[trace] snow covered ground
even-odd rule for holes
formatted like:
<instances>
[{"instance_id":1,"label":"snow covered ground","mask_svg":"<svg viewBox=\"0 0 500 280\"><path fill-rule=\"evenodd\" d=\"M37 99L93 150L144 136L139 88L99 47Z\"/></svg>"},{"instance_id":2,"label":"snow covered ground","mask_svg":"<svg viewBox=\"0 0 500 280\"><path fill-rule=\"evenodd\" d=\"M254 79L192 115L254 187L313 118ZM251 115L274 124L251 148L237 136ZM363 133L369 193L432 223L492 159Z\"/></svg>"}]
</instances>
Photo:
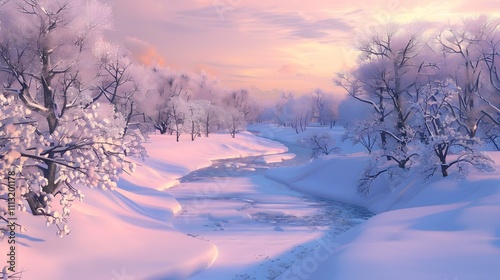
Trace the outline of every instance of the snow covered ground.
<instances>
[{"instance_id":1,"label":"snow covered ground","mask_svg":"<svg viewBox=\"0 0 500 280\"><path fill-rule=\"evenodd\" d=\"M343 154L323 157L307 165L272 170L267 173L267 177L281 182L296 190L327 198L363 206L378 214L367 222L332 240L327 255L310 254L297 262L278 279L413 279L462 280L499 279L500 275L500 158L500 152L486 152L496 163L496 171L492 173L484 173L474 172L464 180L452 176L445 179L436 177L426 181L413 177L406 180L397 187L391 188L387 185L378 184L367 198L360 197L355 190L356 180L368 161L368 156L358 153L357 149L349 150L348 143L338 143L343 149ZM264 125L251 128L273 139L291 141L297 138L290 129L279 128Z\"/></svg>"},{"instance_id":2,"label":"snow covered ground","mask_svg":"<svg viewBox=\"0 0 500 280\"><path fill-rule=\"evenodd\" d=\"M22 280L41 279L113 279L117 280L132 279L184 279L209 267L218 257L217 247L212 243L198 239L180 232L172 226L172 220L181 209L179 202L163 190L178 183L177 179L194 170L209 166L212 159L217 159L281 153L287 151L286 147L281 144L253 136L249 133L242 133L234 140L228 135L212 135L207 139L199 139L194 142L186 140L176 144L171 136L152 135L150 143L145 144L150 156L145 162L140 162L135 173L123 176L116 191L104 191L97 189L85 189L83 202L75 202L73 208L69 225L73 232L61 239L57 237L55 228L47 228L43 218L33 217L27 213L17 213L19 223L28 230L17 234L16 261L18 271L22 271ZM4 241L0 245L0 252L7 252L8 243Z\"/></svg>"},{"instance_id":3,"label":"snow covered ground","mask_svg":"<svg viewBox=\"0 0 500 280\"><path fill-rule=\"evenodd\" d=\"M265 137L284 143L288 146L243 132L234 139L227 135L215 135L205 138L177 143L169 136L153 135L146 145L150 156L132 175L123 175L115 192L86 188L84 201L75 203L69 224L73 232L62 239L57 238L54 228L47 228L43 219L18 212L18 220L28 230L17 234L17 267L23 271L22 279L110 279L114 280L137 279L380 279L434 279L439 280L498 279L500 272L500 173L472 173L467 179L436 178L426 181L410 178L394 189L382 184L376 185L367 198L359 196L355 189L357 179L368 160L361 147L338 141L341 153L313 160L303 160L311 154L309 150L294 145L300 137L291 129L258 124L249 128ZM341 202L359 205L379 214L365 222L369 213ZM500 171L500 152L488 152L496 163L496 168ZM333 133L338 139L344 130L334 127ZM1 252L7 252L7 242L0 242ZM322 132L327 128L308 128L308 131ZM211 168L212 160L237 159L217 161ZM320 198L334 199L338 203Z\"/></svg>"}]
</instances>

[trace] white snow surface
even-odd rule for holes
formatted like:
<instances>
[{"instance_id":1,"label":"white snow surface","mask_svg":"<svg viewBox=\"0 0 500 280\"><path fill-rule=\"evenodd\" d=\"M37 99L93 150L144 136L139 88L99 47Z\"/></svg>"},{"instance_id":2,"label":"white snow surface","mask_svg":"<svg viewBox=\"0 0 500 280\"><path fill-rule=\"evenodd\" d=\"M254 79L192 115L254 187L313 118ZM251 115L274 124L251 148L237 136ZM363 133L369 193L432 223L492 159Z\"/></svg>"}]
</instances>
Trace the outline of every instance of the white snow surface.
<instances>
[{"instance_id":1,"label":"white snow surface","mask_svg":"<svg viewBox=\"0 0 500 280\"><path fill-rule=\"evenodd\" d=\"M271 155L267 155L262 157L262 162L267 163L276 163L281 162L295 158L296 155L292 153L284 153L286 154Z\"/></svg>"},{"instance_id":2,"label":"white snow surface","mask_svg":"<svg viewBox=\"0 0 500 280\"><path fill-rule=\"evenodd\" d=\"M336 279L363 280L370 279L393 280L420 280L425 279L448 280L479 280L500 279L500 152L486 152L496 163L496 172L484 173L473 171L467 178L457 178L455 173L446 178L436 177L426 180L412 176L394 188L383 184L375 185L367 198L363 197L356 193L356 182L370 158L357 148L349 150L348 143L337 142L343 151L341 155L326 156L302 166L268 170L267 177L281 182L295 190L362 206L379 214L333 240L332 245L323 247L323 254L315 252L295 262L293 266L277 279ZM262 125L252 127L252 130L259 131L272 139L292 142L295 136L291 129Z\"/></svg>"},{"instance_id":3,"label":"white snow surface","mask_svg":"<svg viewBox=\"0 0 500 280\"><path fill-rule=\"evenodd\" d=\"M132 175L122 175L116 190L106 190L82 188L85 196L83 202L75 202L71 214L69 225L72 231L69 235L61 239L56 236L56 228L46 227L44 218L32 216L28 213L17 212L18 222L28 230L16 235L16 271L22 271L22 280L38 280L42 279L67 280L111 279L115 280L134 279L185 279L209 267L218 258L218 248L210 242L194 238L178 231L172 226L172 220L181 209L177 200L163 190L177 184L179 178L194 170L209 166L214 159L218 159L282 153L287 151L286 147L279 143L256 137L247 132L242 132L234 140L228 135L212 135L208 138L201 138L193 142L186 139L177 144L172 136L160 135L152 135L149 143L145 144L150 157L144 162L137 160L138 166ZM246 218L236 216L232 213L213 213L212 218L232 221ZM9 244L4 239L0 244L4 261Z\"/></svg>"},{"instance_id":4,"label":"white snow surface","mask_svg":"<svg viewBox=\"0 0 500 280\"><path fill-rule=\"evenodd\" d=\"M453 173L447 178L434 177L426 181L411 176L396 187L385 184L375 185L367 198L356 193L357 180L369 160L361 147L340 141L342 128L334 128L333 133L341 150L340 154L322 157L299 166L270 169L262 176L246 176L235 178L213 178L213 182L195 181L184 184L178 180L192 171L210 166L212 160L260 155L272 155L261 159L263 164L278 163L284 159L294 160L291 151L277 141L294 144L300 137L290 128L280 128L270 125L256 125L249 128L274 141L253 136L249 132L239 133L234 140L227 135L214 135L191 142L186 139L177 144L171 136L153 135L146 145L150 157L139 165L135 173L122 176L117 189L113 191L84 188L85 200L74 204L69 225L73 232L61 239L57 237L54 228L46 228L44 219L18 212L18 222L27 228L26 232L16 234L17 265L23 280L46 279L109 279L113 280L136 279L234 279L397 280L429 279L444 280L479 280L500 279L500 152L486 152L496 163L494 173L473 172L466 178L457 178ZM292 223L298 218L310 217L309 221L314 221L316 212L305 204L301 192L365 207L378 215L367 221L344 214L341 220L354 227L344 233L329 237L320 226L298 226ZM241 163L231 167L243 172L256 170L256 166ZM5 240L0 243L0 252L8 252ZM224 185L238 186L234 190L220 187ZM328 128L307 128L320 132ZM293 154L306 153L298 148ZM291 188L286 190L277 181ZM273 225L278 220L285 223Z\"/></svg>"}]
</instances>

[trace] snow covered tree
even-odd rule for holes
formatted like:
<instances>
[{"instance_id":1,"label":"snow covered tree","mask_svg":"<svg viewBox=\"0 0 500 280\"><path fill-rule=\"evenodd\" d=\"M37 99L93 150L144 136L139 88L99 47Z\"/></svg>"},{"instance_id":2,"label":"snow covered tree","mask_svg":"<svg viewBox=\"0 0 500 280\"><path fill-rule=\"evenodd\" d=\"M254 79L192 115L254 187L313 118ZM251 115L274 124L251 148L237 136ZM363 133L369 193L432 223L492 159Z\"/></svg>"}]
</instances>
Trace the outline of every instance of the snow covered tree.
<instances>
[{"instance_id":1,"label":"snow covered tree","mask_svg":"<svg viewBox=\"0 0 500 280\"><path fill-rule=\"evenodd\" d=\"M94 91L98 93L92 98L95 100L106 100L115 106L116 110L120 112L125 117L126 123L124 130L124 135L129 138L142 138L147 133L146 124L146 115L140 108L139 104L144 100L145 94L148 90L144 76L148 76L145 70L142 66L133 63L127 51L120 46L99 40L93 48L93 53L99 60L99 67L95 81Z\"/></svg>"},{"instance_id":2,"label":"snow covered tree","mask_svg":"<svg viewBox=\"0 0 500 280\"><path fill-rule=\"evenodd\" d=\"M350 97L348 101L344 101L341 106L342 110L342 118L345 126L349 126L347 131L355 138L352 138L355 143L358 141L357 137L359 136L363 139L370 139L375 142L378 142L373 139L380 138L380 149L387 149L387 135L385 131L386 119L391 112L387 107L382 90L375 90L373 91L365 89L363 81L356 77L359 70L353 70L353 73L339 73L334 81L339 86L343 88L348 93ZM351 109L356 107L361 108L363 106L374 112L370 116L366 116L365 119L370 121L362 123L363 120L354 119L353 123L348 121L352 120L351 116L345 121L346 115L352 116ZM366 115L367 109L359 113L366 113L362 115ZM352 100L358 103L349 102Z\"/></svg>"},{"instance_id":3,"label":"snow covered tree","mask_svg":"<svg viewBox=\"0 0 500 280\"><path fill-rule=\"evenodd\" d=\"M207 74L202 71L200 74L195 75L191 78L192 98L199 100L205 100L212 101L218 98L217 80L210 78Z\"/></svg>"},{"instance_id":4,"label":"snow covered tree","mask_svg":"<svg viewBox=\"0 0 500 280\"><path fill-rule=\"evenodd\" d=\"M460 89L458 92L458 99L459 103L455 108L456 113L459 115L458 122L471 138L475 137L485 114L491 117L484 108L480 102L480 98L491 106L494 103L489 102L491 95L491 86L495 86L496 74L496 66L495 57L498 56L495 49L500 41L499 35L498 20L494 21L485 16L481 16L476 18L470 18L464 19L463 23L450 26L440 33L438 40L445 58L446 72L457 84Z\"/></svg>"},{"instance_id":5,"label":"snow covered tree","mask_svg":"<svg viewBox=\"0 0 500 280\"><path fill-rule=\"evenodd\" d=\"M190 82L192 78L188 74L184 73L170 73L165 77L166 81L166 86L170 97L178 97L180 96L187 101L189 101L191 97L192 93Z\"/></svg>"},{"instance_id":6,"label":"snow covered tree","mask_svg":"<svg viewBox=\"0 0 500 280\"><path fill-rule=\"evenodd\" d=\"M292 121L291 111L290 107L290 103L294 97L293 93L289 92L282 92L281 96L280 97L276 102L275 107L275 113L276 121L278 125L282 125L285 127L291 125Z\"/></svg>"},{"instance_id":7,"label":"snow covered tree","mask_svg":"<svg viewBox=\"0 0 500 280\"><path fill-rule=\"evenodd\" d=\"M494 124L484 125L484 135L480 136L486 144L488 144L498 151L500 151L500 125Z\"/></svg>"},{"instance_id":8,"label":"snow covered tree","mask_svg":"<svg viewBox=\"0 0 500 280\"><path fill-rule=\"evenodd\" d=\"M315 105L311 96L309 95L303 95L296 98L291 92L286 95L282 95L276 106L276 110L277 117L279 124L283 124L285 126L290 126L295 129L297 134L306 130L309 122L313 115L312 111Z\"/></svg>"},{"instance_id":9,"label":"snow covered tree","mask_svg":"<svg viewBox=\"0 0 500 280\"><path fill-rule=\"evenodd\" d=\"M184 133L189 133L193 141L203 128L205 135L208 136L210 127L217 122L217 111L213 102L209 101L217 96L214 82L208 80L207 76L198 76L193 74L177 73L165 68L155 67L148 74L148 89L140 105L141 109L152 124L154 128L162 134L168 133L172 134L175 133L177 143L180 139L180 136Z\"/></svg>"},{"instance_id":10,"label":"snow covered tree","mask_svg":"<svg viewBox=\"0 0 500 280\"><path fill-rule=\"evenodd\" d=\"M360 122L361 127L354 129L356 138L354 142L364 141L367 148L376 144L375 135L379 134L381 151L375 154L375 157L384 158L393 163L400 169L397 173L407 171L419 154L412 151L411 144L418 137L418 133L412 125L415 112L415 104L421 86L426 80L428 76L434 74L436 67L427 61L428 50L422 30L415 30L409 25L388 24L381 27L379 31L362 39L359 46L360 54L358 66L349 73L345 74L339 74L335 80L336 84L344 88L351 97L363 104L368 105L372 108L375 118L368 122ZM383 173L394 169L385 167L388 165L377 158L376 162L380 169L373 167L371 171L366 173L364 181L370 181Z\"/></svg>"},{"instance_id":11,"label":"snow covered tree","mask_svg":"<svg viewBox=\"0 0 500 280\"><path fill-rule=\"evenodd\" d=\"M197 112L196 111L198 125L200 129L206 137L217 128L221 126L221 116L224 115L219 105L216 101L220 99L219 90L216 86L218 82L208 77L206 73L203 72L198 75L194 75L192 78L192 95L191 100L194 101Z\"/></svg>"},{"instance_id":12,"label":"snow covered tree","mask_svg":"<svg viewBox=\"0 0 500 280\"><path fill-rule=\"evenodd\" d=\"M199 114L201 126L205 137L209 137L209 133L214 130L215 127L221 127L221 117L224 116L224 111L219 107L215 105L211 101L205 100L200 100L201 106L201 110Z\"/></svg>"},{"instance_id":13,"label":"snow covered tree","mask_svg":"<svg viewBox=\"0 0 500 280\"><path fill-rule=\"evenodd\" d=\"M368 37L361 46L361 58L356 68L347 74L340 74L335 81L348 92L351 98L371 107L374 115L358 122L357 127L348 129L348 135L354 142L363 144L373 156L373 160L361 178L358 190L363 193L367 192L372 181L380 177L385 177L394 183L401 180L410 168L417 166L420 173L427 177L439 170L442 176L448 176L451 167L458 167L458 173L465 174L468 167L484 171L491 171L491 160L480 151L482 141L477 137L479 132L486 135L478 126L489 127L488 133L495 133L497 122L494 102L495 96L491 94L492 85L488 84L485 73L490 73L489 83L494 83L496 69L493 65L494 49L497 24L490 24L483 18L465 20L463 27L455 26L444 31L435 39L423 37L426 32L409 33L398 28L394 29L389 25L388 29L378 35ZM380 143L381 150L372 153L376 143ZM379 140L373 141L375 133L379 133ZM481 105L478 100L484 101Z\"/></svg>"},{"instance_id":14,"label":"snow covered tree","mask_svg":"<svg viewBox=\"0 0 500 280\"><path fill-rule=\"evenodd\" d=\"M479 151L480 141L477 137L471 138L469 134L461 131L459 116L454 114L453 108L455 101L459 96L460 89L452 82L435 81L427 86L420 96L418 113L423 123L424 131L419 153L421 159L420 163L424 174L431 176L438 167L443 177L449 176L448 169L455 165L459 166L459 172L463 173L467 171L467 165L480 170L492 170L491 163L491 159ZM455 153L457 155L450 156ZM451 162L448 158L452 158Z\"/></svg>"},{"instance_id":15,"label":"snow covered tree","mask_svg":"<svg viewBox=\"0 0 500 280\"><path fill-rule=\"evenodd\" d=\"M311 118L316 121L320 125L329 125L331 129L335 124L337 118L337 114L336 110L337 105L333 94L325 92L325 91L319 88L313 91L311 95L311 99L310 103L312 104L311 113Z\"/></svg>"},{"instance_id":16,"label":"snow covered tree","mask_svg":"<svg viewBox=\"0 0 500 280\"><path fill-rule=\"evenodd\" d=\"M330 93L325 96L325 105L323 106L322 115L324 125L329 125L330 129L332 129L336 124L339 118L338 108L340 101L336 95Z\"/></svg>"},{"instance_id":17,"label":"snow covered tree","mask_svg":"<svg viewBox=\"0 0 500 280\"><path fill-rule=\"evenodd\" d=\"M307 131L307 127L312 117L312 107L313 109L312 103L313 101L310 96L304 95L299 97L291 99L288 106L290 113L292 117L292 127L295 129L296 133Z\"/></svg>"},{"instance_id":18,"label":"snow covered tree","mask_svg":"<svg viewBox=\"0 0 500 280\"><path fill-rule=\"evenodd\" d=\"M23 199L16 203L22 208L26 200L32 214L45 216L48 223L56 225L60 236L68 233L67 221L73 200L84 197L79 187L114 188L122 170L134 168L126 161L126 156L142 152L138 138L125 138L126 118L109 102L96 97L101 93L94 90L98 59L91 50L102 37L102 32L111 26L110 7L95 1L54 1L20 0L10 2L3 6L0 36L0 78L4 86L0 99L0 172L15 171L18 177L19 189ZM3 184L0 189L0 195L5 197L7 189ZM59 205L54 204L56 196L60 196Z\"/></svg>"},{"instance_id":19,"label":"snow covered tree","mask_svg":"<svg viewBox=\"0 0 500 280\"><path fill-rule=\"evenodd\" d=\"M482 15L482 16L466 18L459 24L449 26L438 36L438 44L444 57L444 62L440 67L443 74L455 81L459 88L457 102L453 107L453 111L458 117L457 121L461 130L468 134L471 138L480 137L490 147L500 149L498 135L500 124L500 95L499 78L497 70L499 65L498 60L499 55L498 48L500 41L500 19Z\"/></svg>"},{"instance_id":20,"label":"snow covered tree","mask_svg":"<svg viewBox=\"0 0 500 280\"><path fill-rule=\"evenodd\" d=\"M176 142L179 142L181 133L182 135L186 121L186 116L188 109L186 102L179 96L175 96L170 100L169 104L169 108L170 117L172 120L172 129L176 136Z\"/></svg>"},{"instance_id":21,"label":"snow covered tree","mask_svg":"<svg viewBox=\"0 0 500 280\"><path fill-rule=\"evenodd\" d=\"M224 110L224 114L222 116L222 122L227 129L230 134L232 138L235 138L237 133L244 129L246 125L246 121L244 113L237 109L239 108L229 107Z\"/></svg>"},{"instance_id":22,"label":"snow covered tree","mask_svg":"<svg viewBox=\"0 0 500 280\"><path fill-rule=\"evenodd\" d=\"M492 144L495 149L500 150L500 77L497 69L500 67L500 26L499 28L500 19L494 18L487 18L482 20L484 28L487 31L482 44L482 52L486 66L488 79L487 86L484 86L484 90L478 91L475 93L479 100L484 106L482 106L481 111L484 117L482 120L483 129L481 137L487 142Z\"/></svg>"},{"instance_id":23,"label":"snow covered tree","mask_svg":"<svg viewBox=\"0 0 500 280\"><path fill-rule=\"evenodd\" d=\"M139 107L139 111L143 112L148 120L157 131L161 134L165 134L168 132L172 132L172 122L170 110L170 102L172 97L169 88L169 79L166 75L164 69L160 69L156 67L149 69L142 74L146 81L145 92L141 101L138 105Z\"/></svg>"},{"instance_id":24,"label":"snow covered tree","mask_svg":"<svg viewBox=\"0 0 500 280\"><path fill-rule=\"evenodd\" d=\"M195 141L196 137L201 136L202 118L202 113L204 110L204 103L200 100L193 100L187 103L187 107L186 120L185 120L187 124L186 128L186 132L190 134L191 138L191 141Z\"/></svg>"},{"instance_id":25,"label":"snow covered tree","mask_svg":"<svg viewBox=\"0 0 500 280\"><path fill-rule=\"evenodd\" d=\"M333 134L329 132L321 133L321 134L312 132L314 133L309 133L305 136L299 139L299 144L312 149L312 157L316 158L323 155L327 155L340 152L340 148L337 147L335 142Z\"/></svg>"},{"instance_id":26,"label":"snow covered tree","mask_svg":"<svg viewBox=\"0 0 500 280\"><path fill-rule=\"evenodd\" d=\"M356 125L346 125L346 131L342 137L342 141L351 140L353 144L361 144L368 152L370 155L374 150L377 143L377 136L378 132L376 130L376 120L375 116L364 120L360 120Z\"/></svg>"},{"instance_id":27,"label":"snow covered tree","mask_svg":"<svg viewBox=\"0 0 500 280\"><path fill-rule=\"evenodd\" d=\"M121 50L119 46L116 46L107 42L100 41L94 48L94 52L100 61L98 76L99 83L97 86L99 90L99 94L96 98L98 99L102 96L107 99L110 103L115 104L125 103L127 101L127 97L130 93L131 89L130 87L123 91L120 90L127 85L132 83L132 77L129 72L129 68L131 67L132 63L128 57L125 50Z\"/></svg>"},{"instance_id":28,"label":"snow covered tree","mask_svg":"<svg viewBox=\"0 0 500 280\"><path fill-rule=\"evenodd\" d=\"M358 78L362 83L362 87L365 93L374 97L365 98L354 92L350 95L357 96L357 100L374 105L374 109L379 110L381 114L381 124L380 128L383 145L390 145L390 148L386 150L387 158L396 161L400 168L405 168L407 163L411 161L412 153L408 151L407 146L413 139L413 132L409 122L414 109L411 104L415 102L415 94L411 94L413 89L418 89L420 83L419 78L426 66L433 67L425 61L424 50L426 46L423 42L422 31L412 31L410 26L389 25L383 31L363 41L360 46L362 62Z\"/></svg>"},{"instance_id":29,"label":"snow covered tree","mask_svg":"<svg viewBox=\"0 0 500 280\"><path fill-rule=\"evenodd\" d=\"M323 90L318 88L319 89L315 89L312 93L313 99L312 113L312 117L316 120L318 124L322 125L326 124L324 123L325 115L326 95L324 91Z\"/></svg>"},{"instance_id":30,"label":"snow covered tree","mask_svg":"<svg viewBox=\"0 0 500 280\"><path fill-rule=\"evenodd\" d=\"M232 138L235 138L236 134L240 131L245 128L249 112L249 103L248 105L249 92L244 89L239 90L233 90L227 93L222 99L222 103L221 105L225 112L223 118L225 126L229 131Z\"/></svg>"}]
</instances>

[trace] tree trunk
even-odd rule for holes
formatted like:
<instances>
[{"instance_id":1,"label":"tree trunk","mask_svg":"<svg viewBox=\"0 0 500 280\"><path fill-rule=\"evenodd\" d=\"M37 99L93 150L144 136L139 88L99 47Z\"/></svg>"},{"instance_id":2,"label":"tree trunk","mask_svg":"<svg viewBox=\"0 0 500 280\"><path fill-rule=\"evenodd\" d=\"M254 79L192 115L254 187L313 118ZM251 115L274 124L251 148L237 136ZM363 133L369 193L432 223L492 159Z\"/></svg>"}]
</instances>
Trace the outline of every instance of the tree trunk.
<instances>
[{"instance_id":1,"label":"tree trunk","mask_svg":"<svg viewBox=\"0 0 500 280\"><path fill-rule=\"evenodd\" d=\"M444 164L441 164L441 169L442 175L443 177L447 177L449 175L447 170L449 166Z\"/></svg>"},{"instance_id":2,"label":"tree trunk","mask_svg":"<svg viewBox=\"0 0 500 280\"><path fill-rule=\"evenodd\" d=\"M205 123L205 137L209 137L209 126L210 122L209 121L209 116L207 116Z\"/></svg>"},{"instance_id":3,"label":"tree trunk","mask_svg":"<svg viewBox=\"0 0 500 280\"><path fill-rule=\"evenodd\" d=\"M194 121L192 121L191 132L191 140L194 141L196 136L195 131L195 125Z\"/></svg>"},{"instance_id":4,"label":"tree trunk","mask_svg":"<svg viewBox=\"0 0 500 280\"><path fill-rule=\"evenodd\" d=\"M381 142L382 148L385 152L387 149L387 137L386 133L382 131L381 133L380 131ZM389 156L386 157L387 161L390 161L391 159L391 157Z\"/></svg>"},{"instance_id":5,"label":"tree trunk","mask_svg":"<svg viewBox=\"0 0 500 280\"><path fill-rule=\"evenodd\" d=\"M304 130L302 131L306 131L307 129L308 117L308 113L306 113L304 119Z\"/></svg>"},{"instance_id":6,"label":"tree trunk","mask_svg":"<svg viewBox=\"0 0 500 280\"><path fill-rule=\"evenodd\" d=\"M42 208L44 208L45 207L43 199L40 198L35 192L31 191L23 196L25 197L25 198L28 203L29 206L31 211L34 216L43 215L43 213L37 209Z\"/></svg>"},{"instance_id":7,"label":"tree trunk","mask_svg":"<svg viewBox=\"0 0 500 280\"><path fill-rule=\"evenodd\" d=\"M43 191L47 194L52 194L54 195L59 185L55 182L57 173L57 164L50 161L46 161L47 169L44 169L43 172L44 178L47 179L48 183L47 185L43 187ZM31 191L25 196L33 215L42 215L44 214L36 209L43 208L47 205L43 198L45 196L43 195L38 196L35 192ZM48 156L51 160L55 155L51 152Z\"/></svg>"},{"instance_id":8,"label":"tree trunk","mask_svg":"<svg viewBox=\"0 0 500 280\"><path fill-rule=\"evenodd\" d=\"M57 166L54 162L48 161L46 163L48 168L43 171L45 179L46 178L48 182L48 183L44 188L43 186L43 191L48 194L54 194L57 188L58 184L55 183L57 172ZM48 158L53 159L55 155L53 153L49 153Z\"/></svg>"}]
</instances>

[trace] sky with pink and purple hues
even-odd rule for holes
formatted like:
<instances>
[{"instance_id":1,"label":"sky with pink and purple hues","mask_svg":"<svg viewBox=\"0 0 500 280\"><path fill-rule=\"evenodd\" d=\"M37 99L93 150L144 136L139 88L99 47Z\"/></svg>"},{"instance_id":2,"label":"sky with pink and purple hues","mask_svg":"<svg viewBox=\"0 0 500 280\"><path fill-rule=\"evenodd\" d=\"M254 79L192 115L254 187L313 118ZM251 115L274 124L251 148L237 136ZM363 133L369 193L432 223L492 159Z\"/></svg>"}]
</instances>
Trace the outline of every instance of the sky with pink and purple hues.
<instances>
[{"instance_id":1,"label":"sky with pink and purple hues","mask_svg":"<svg viewBox=\"0 0 500 280\"><path fill-rule=\"evenodd\" d=\"M357 57L353 48L358 34L369 31L375 25L391 20L401 21L422 20L433 23L453 21L466 16L482 14L500 16L500 4L497 0L453 1L431 0L376 0L372 1L358 0L279 0L259 1L237 0L143 0L139 1L125 0L107 0L112 3L115 22L112 38L119 41L144 63L158 63L174 69L195 72L203 71L226 87L244 87L261 95L273 95L283 91L308 92L319 87L329 91L336 90L331 80L335 73L351 65Z\"/></svg>"}]
</instances>

